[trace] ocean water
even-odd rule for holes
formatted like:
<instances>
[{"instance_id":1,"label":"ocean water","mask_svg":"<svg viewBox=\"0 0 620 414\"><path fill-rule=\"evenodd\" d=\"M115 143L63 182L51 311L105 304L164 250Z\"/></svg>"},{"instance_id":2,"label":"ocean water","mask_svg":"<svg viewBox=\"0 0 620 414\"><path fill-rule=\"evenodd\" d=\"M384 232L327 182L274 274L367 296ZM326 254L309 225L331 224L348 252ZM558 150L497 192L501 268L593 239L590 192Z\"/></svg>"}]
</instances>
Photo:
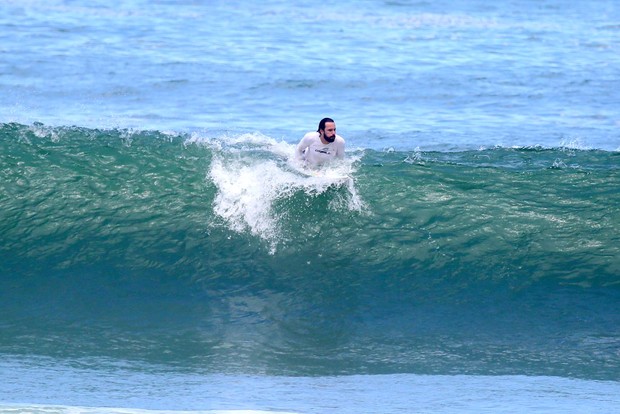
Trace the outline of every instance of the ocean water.
<instances>
[{"instance_id":1,"label":"ocean water","mask_svg":"<svg viewBox=\"0 0 620 414\"><path fill-rule=\"evenodd\" d=\"M565 1L342 1L328 7L312 1L104 1L0 1L0 413L317 413L620 412L620 84L620 4L617 0L577 3ZM347 144L347 158L328 169L351 177L343 183L300 174L291 160L296 142L325 116L333 117Z\"/></svg>"}]
</instances>

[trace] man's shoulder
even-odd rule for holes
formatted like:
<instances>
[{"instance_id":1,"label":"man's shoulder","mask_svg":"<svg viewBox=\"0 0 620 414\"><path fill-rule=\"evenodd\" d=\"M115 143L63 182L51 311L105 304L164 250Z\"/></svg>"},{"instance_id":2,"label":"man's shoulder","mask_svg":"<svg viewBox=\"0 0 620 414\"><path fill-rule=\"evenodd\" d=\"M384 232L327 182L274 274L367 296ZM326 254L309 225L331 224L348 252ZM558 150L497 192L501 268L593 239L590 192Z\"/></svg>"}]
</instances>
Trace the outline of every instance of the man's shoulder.
<instances>
[{"instance_id":1,"label":"man's shoulder","mask_svg":"<svg viewBox=\"0 0 620 414\"><path fill-rule=\"evenodd\" d=\"M303 137L301 141L301 142L307 144L305 145L309 145L316 142L316 141L320 140L320 136L318 132L307 132Z\"/></svg>"}]
</instances>

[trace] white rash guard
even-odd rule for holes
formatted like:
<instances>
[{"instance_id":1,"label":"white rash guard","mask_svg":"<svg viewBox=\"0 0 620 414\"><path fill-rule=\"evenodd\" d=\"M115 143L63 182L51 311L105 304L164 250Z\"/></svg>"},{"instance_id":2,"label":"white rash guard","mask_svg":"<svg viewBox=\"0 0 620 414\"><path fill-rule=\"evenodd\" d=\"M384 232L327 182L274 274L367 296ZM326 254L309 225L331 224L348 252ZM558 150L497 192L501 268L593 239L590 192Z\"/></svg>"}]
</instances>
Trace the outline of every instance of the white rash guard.
<instances>
[{"instance_id":1,"label":"white rash guard","mask_svg":"<svg viewBox=\"0 0 620 414\"><path fill-rule=\"evenodd\" d=\"M319 165L336 158L343 158L345 150L345 140L337 134L334 143L324 144L321 141L319 132L308 132L301 140L296 149L296 158L300 160L305 160L306 163L314 166Z\"/></svg>"}]
</instances>

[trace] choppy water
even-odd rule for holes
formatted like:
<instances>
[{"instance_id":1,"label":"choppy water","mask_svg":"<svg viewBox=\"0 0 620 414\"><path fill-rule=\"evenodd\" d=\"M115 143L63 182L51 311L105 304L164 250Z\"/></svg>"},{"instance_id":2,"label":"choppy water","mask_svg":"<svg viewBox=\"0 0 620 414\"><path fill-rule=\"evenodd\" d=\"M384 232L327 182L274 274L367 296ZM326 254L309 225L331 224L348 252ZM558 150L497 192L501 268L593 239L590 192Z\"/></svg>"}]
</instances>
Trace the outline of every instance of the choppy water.
<instances>
[{"instance_id":1,"label":"choppy water","mask_svg":"<svg viewBox=\"0 0 620 414\"><path fill-rule=\"evenodd\" d=\"M0 2L0 412L99 412L153 410L257 410L314 413L333 412L462 412L498 411L613 412L618 405L620 366L620 295L618 87L619 6L610 0L593 5L550 2L341 2L326 9L309 2L199 2L129 1L121 3ZM290 161L297 140L324 116L334 117L347 143L347 160L331 167L352 177L342 185L300 175Z\"/></svg>"},{"instance_id":2,"label":"choppy water","mask_svg":"<svg viewBox=\"0 0 620 414\"><path fill-rule=\"evenodd\" d=\"M113 4L106 2L3 2L0 17L1 47L0 112L5 120L96 127L129 127L182 130L196 128L246 130L296 140L327 114L337 120L340 132L355 145L409 148L416 146L467 147L482 145L533 145L558 146L563 142L581 141L584 146L618 150L618 85L620 14L616 0L591 3L522 1L491 4L480 1L443 2L340 2L327 8L310 1L175 2L134 0Z\"/></svg>"}]
</instances>

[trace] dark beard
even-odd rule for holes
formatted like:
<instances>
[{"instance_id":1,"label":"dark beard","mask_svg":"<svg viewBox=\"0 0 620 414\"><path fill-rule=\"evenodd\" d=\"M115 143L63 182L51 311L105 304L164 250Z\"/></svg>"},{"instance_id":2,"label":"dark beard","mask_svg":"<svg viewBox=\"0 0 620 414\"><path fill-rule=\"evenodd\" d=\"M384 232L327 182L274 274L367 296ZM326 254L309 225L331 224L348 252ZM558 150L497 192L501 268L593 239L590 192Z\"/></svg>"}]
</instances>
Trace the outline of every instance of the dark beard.
<instances>
[{"instance_id":1,"label":"dark beard","mask_svg":"<svg viewBox=\"0 0 620 414\"><path fill-rule=\"evenodd\" d=\"M333 143L335 140L336 136L335 134L331 137L326 136L328 135L324 135L324 140L330 143Z\"/></svg>"}]
</instances>

